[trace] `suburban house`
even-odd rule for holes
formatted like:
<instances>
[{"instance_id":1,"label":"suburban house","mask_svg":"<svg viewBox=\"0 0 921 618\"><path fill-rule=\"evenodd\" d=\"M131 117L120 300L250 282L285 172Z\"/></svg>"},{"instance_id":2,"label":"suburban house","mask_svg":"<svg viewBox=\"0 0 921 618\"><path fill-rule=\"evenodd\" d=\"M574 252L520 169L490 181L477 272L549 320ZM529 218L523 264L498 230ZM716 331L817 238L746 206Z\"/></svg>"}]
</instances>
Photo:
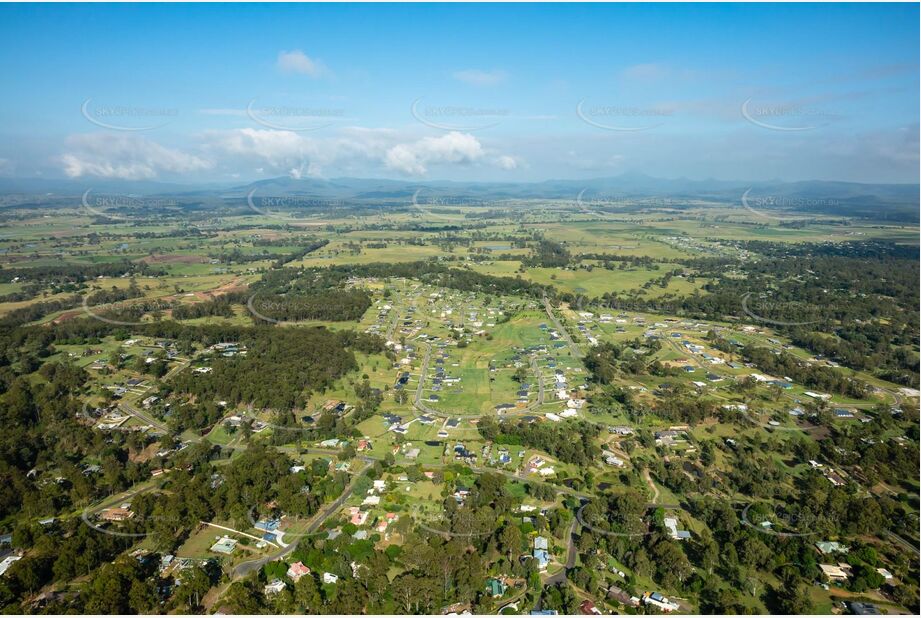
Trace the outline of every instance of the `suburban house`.
<instances>
[{"instance_id":1,"label":"suburban house","mask_svg":"<svg viewBox=\"0 0 921 618\"><path fill-rule=\"evenodd\" d=\"M880 615L881 613L880 608L871 603L857 602L853 601L848 603L848 609L855 615Z\"/></svg>"},{"instance_id":2,"label":"suburban house","mask_svg":"<svg viewBox=\"0 0 921 618\"><path fill-rule=\"evenodd\" d=\"M232 553L238 541L229 537L225 536L220 538L211 546L210 551L228 555Z\"/></svg>"},{"instance_id":3,"label":"suburban house","mask_svg":"<svg viewBox=\"0 0 921 618\"><path fill-rule=\"evenodd\" d=\"M127 505L121 505L123 506L106 509L100 513L99 517L104 521L119 522L127 520L133 517L134 513L129 509Z\"/></svg>"},{"instance_id":4,"label":"suburban house","mask_svg":"<svg viewBox=\"0 0 921 618\"><path fill-rule=\"evenodd\" d=\"M849 548L835 541L824 541L815 543L815 545L819 552L823 554L830 554L839 553L846 554L849 550Z\"/></svg>"},{"instance_id":5,"label":"suburban house","mask_svg":"<svg viewBox=\"0 0 921 618\"><path fill-rule=\"evenodd\" d=\"M274 579L269 583L264 586L264 595L270 595L277 594L286 588L285 582L279 579Z\"/></svg>"},{"instance_id":6,"label":"suburban house","mask_svg":"<svg viewBox=\"0 0 921 618\"><path fill-rule=\"evenodd\" d=\"M350 523L354 525L359 526L363 525L368 519L369 513L365 511L361 511L359 507L351 507L349 510L350 519Z\"/></svg>"},{"instance_id":7,"label":"suburban house","mask_svg":"<svg viewBox=\"0 0 921 618\"><path fill-rule=\"evenodd\" d=\"M533 557L538 561L538 566L541 571L546 570L550 560L550 557L548 551L549 546L548 539L541 536L539 536L534 539Z\"/></svg>"},{"instance_id":8,"label":"suburban house","mask_svg":"<svg viewBox=\"0 0 921 618\"><path fill-rule=\"evenodd\" d=\"M311 573L310 569L301 562L299 561L290 565L286 573L287 577L296 583L300 578Z\"/></svg>"},{"instance_id":9,"label":"suburban house","mask_svg":"<svg viewBox=\"0 0 921 618\"><path fill-rule=\"evenodd\" d=\"M488 594L493 597L499 597L503 595L507 589L507 585L499 579L495 578L489 578L486 583L486 589Z\"/></svg>"},{"instance_id":10,"label":"suburban house","mask_svg":"<svg viewBox=\"0 0 921 618\"><path fill-rule=\"evenodd\" d=\"M664 612L670 612L678 610L680 607L678 604L671 601L659 593L657 592L653 592L644 594L642 599L644 604L653 606Z\"/></svg>"},{"instance_id":11,"label":"suburban house","mask_svg":"<svg viewBox=\"0 0 921 618\"><path fill-rule=\"evenodd\" d=\"M846 581L850 575L850 566L844 563L840 563L836 565L820 564L819 566L825 576L832 581Z\"/></svg>"},{"instance_id":12,"label":"suburban house","mask_svg":"<svg viewBox=\"0 0 921 618\"><path fill-rule=\"evenodd\" d=\"M280 525L280 521L276 519L270 520L260 520L256 522L254 526L255 528L264 532L272 532L276 530Z\"/></svg>"},{"instance_id":13,"label":"suburban house","mask_svg":"<svg viewBox=\"0 0 921 618\"><path fill-rule=\"evenodd\" d=\"M664 518L664 526L667 528L672 539L677 540L685 540L691 538L691 535L689 531L678 529L679 521L675 518L668 517Z\"/></svg>"},{"instance_id":14,"label":"suburban house","mask_svg":"<svg viewBox=\"0 0 921 618\"><path fill-rule=\"evenodd\" d=\"M601 612L595 605L591 600L585 599L579 606L579 610L582 615L601 615Z\"/></svg>"},{"instance_id":15,"label":"suburban house","mask_svg":"<svg viewBox=\"0 0 921 618\"><path fill-rule=\"evenodd\" d=\"M20 555L12 554L5 557L0 563L0 576L2 576L10 567L13 563L21 559Z\"/></svg>"}]
</instances>

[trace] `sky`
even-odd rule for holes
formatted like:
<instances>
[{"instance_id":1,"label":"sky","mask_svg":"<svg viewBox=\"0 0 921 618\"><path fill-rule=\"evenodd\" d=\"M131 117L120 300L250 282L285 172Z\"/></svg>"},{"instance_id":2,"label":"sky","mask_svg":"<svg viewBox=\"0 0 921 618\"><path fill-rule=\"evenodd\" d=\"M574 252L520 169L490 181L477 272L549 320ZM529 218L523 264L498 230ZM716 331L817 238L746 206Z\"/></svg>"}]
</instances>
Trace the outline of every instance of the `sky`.
<instances>
[{"instance_id":1,"label":"sky","mask_svg":"<svg viewBox=\"0 0 921 618\"><path fill-rule=\"evenodd\" d=\"M313 178L356 177L524 182L605 177L639 173L657 177L735 180L837 180L892 183L919 181L919 9L917 4L737 4L733 5L563 4L321 4L76 5L0 4L0 176L230 183L274 177Z\"/></svg>"}]
</instances>

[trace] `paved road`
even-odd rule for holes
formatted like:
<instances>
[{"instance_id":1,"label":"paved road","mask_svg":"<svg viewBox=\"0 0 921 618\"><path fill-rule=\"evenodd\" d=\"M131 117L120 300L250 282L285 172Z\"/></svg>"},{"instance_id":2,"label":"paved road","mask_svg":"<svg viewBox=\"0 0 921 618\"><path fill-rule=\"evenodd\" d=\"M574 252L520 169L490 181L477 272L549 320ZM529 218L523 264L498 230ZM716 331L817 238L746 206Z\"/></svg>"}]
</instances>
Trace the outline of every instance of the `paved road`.
<instances>
[{"instance_id":1,"label":"paved road","mask_svg":"<svg viewBox=\"0 0 921 618\"><path fill-rule=\"evenodd\" d=\"M563 569L544 580L544 585L549 586L567 582L567 571L575 567L577 556L577 550L575 542L575 532L578 522L578 518L574 517L567 533L568 542L567 551L567 559Z\"/></svg>"},{"instance_id":2,"label":"paved road","mask_svg":"<svg viewBox=\"0 0 921 618\"><path fill-rule=\"evenodd\" d=\"M426 343L426 349L419 377L419 381L413 401L413 406L421 412L442 418L455 417L460 417L479 418L480 414L451 413L437 410L427 405L422 399L424 388L425 379L427 377L431 354L431 345Z\"/></svg>"},{"instance_id":3,"label":"paved road","mask_svg":"<svg viewBox=\"0 0 921 618\"><path fill-rule=\"evenodd\" d=\"M886 535L892 539L895 542L904 548L909 549L917 555L920 553L918 545L904 538L897 534L890 531L886 531Z\"/></svg>"},{"instance_id":4,"label":"paved road","mask_svg":"<svg viewBox=\"0 0 921 618\"><path fill-rule=\"evenodd\" d=\"M337 511L352 493L358 480L371 466L374 462L368 462L353 478L340 496L336 500L316 514L313 521L307 527L306 534L314 533L324 524L327 519ZM233 570L233 578L242 578L252 572L262 568L265 564L279 559L293 552L298 544L295 540L285 547L278 550L261 558L240 563Z\"/></svg>"},{"instance_id":5,"label":"paved road","mask_svg":"<svg viewBox=\"0 0 921 618\"><path fill-rule=\"evenodd\" d=\"M426 404L422 398L425 380L428 374L428 370L431 354L431 345L426 343L426 350L420 371L419 382L413 400L413 406L421 412L441 418L478 418L483 415L479 413L469 413L453 412L438 410ZM535 401L519 412L532 412L544 404L545 396L545 389L544 378L535 358L530 359L530 368L537 379L538 387L538 397Z\"/></svg>"},{"instance_id":6,"label":"paved road","mask_svg":"<svg viewBox=\"0 0 921 618\"><path fill-rule=\"evenodd\" d=\"M545 310L549 318L553 323L557 331L566 342L575 358L582 358L583 356L582 352L578 345L573 340L569 333L555 315L548 299L544 296L543 301Z\"/></svg>"},{"instance_id":7,"label":"paved road","mask_svg":"<svg viewBox=\"0 0 921 618\"><path fill-rule=\"evenodd\" d=\"M170 434L169 430L165 424L147 413L123 401L118 406L131 415L136 416L151 426L159 432L163 434Z\"/></svg>"},{"instance_id":8,"label":"paved road","mask_svg":"<svg viewBox=\"0 0 921 618\"><path fill-rule=\"evenodd\" d=\"M530 411L544 404L545 394L544 379L537 362L536 358L532 357L530 363L531 370L537 378L538 384L538 397L536 403L530 405L526 408Z\"/></svg>"}]
</instances>

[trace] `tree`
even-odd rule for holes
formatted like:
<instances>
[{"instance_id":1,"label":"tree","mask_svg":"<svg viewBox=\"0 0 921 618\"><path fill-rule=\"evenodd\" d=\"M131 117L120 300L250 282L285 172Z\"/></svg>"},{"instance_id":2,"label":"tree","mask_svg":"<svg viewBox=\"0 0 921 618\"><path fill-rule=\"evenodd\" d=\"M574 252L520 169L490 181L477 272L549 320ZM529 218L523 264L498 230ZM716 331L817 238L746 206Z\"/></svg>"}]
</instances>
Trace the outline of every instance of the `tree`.
<instances>
[{"instance_id":1,"label":"tree","mask_svg":"<svg viewBox=\"0 0 921 618\"><path fill-rule=\"evenodd\" d=\"M774 613L791 614L807 614L812 613L813 606L811 598L805 587L800 583L785 586L778 588L774 588L774 593L777 607Z\"/></svg>"},{"instance_id":2,"label":"tree","mask_svg":"<svg viewBox=\"0 0 921 618\"><path fill-rule=\"evenodd\" d=\"M201 568L197 566L192 566L191 568L182 572L181 579L180 593L191 610L201 606L201 600L211 587L211 581L206 572Z\"/></svg>"},{"instance_id":3,"label":"tree","mask_svg":"<svg viewBox=\"0 0 921 618\"><path fill-rule=\"evenodd\" d=\"M522 539L521 530L509 520L501 530L499 536L499 546L508 558L511 563L514 559L514 557L521 549Z\"/></svg>"}]
</instances>

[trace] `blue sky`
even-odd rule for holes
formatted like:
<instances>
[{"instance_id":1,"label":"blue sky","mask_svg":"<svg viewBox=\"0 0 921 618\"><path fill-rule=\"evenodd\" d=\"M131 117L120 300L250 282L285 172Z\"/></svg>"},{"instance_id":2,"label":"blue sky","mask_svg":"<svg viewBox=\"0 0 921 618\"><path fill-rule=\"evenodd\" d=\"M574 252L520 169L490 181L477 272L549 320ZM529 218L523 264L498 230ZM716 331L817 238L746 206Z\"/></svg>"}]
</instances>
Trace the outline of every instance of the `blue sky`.
<instances>
[{"instance_id":1,"label":"blue sky","mask_svg":"<svg viewBox=\"0 0 921 618\"><path fill-rule=\"evenodd\" d=\"M918 5L769 5L246 5L6 5L0 6L0 67L6 95L0 105L0 176L149 179L185 182L247 180L284 175L325 178L344 176L512 181L597 177L639 172L661 177L917 182L919 139Z\"/></svg>"}]
</instances>

